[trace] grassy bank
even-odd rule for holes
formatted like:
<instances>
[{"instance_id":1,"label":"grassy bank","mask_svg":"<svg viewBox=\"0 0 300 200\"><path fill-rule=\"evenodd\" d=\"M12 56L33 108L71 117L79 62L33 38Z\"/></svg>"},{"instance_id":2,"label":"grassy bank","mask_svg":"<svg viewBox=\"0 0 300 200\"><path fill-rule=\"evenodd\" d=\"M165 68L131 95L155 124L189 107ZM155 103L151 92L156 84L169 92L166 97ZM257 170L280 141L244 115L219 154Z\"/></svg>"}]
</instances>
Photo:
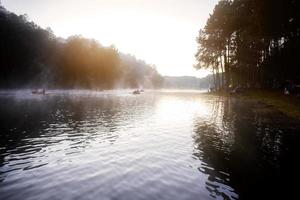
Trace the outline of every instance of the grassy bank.
<instances>
[{"instance_id":1,"label":"grassy bank","mask_svg":"<svg viewBox=\"0 0 300 200\"><path fill-rule=\"evenodd\" d=\"M274 107L274 108L287 115L294 118L300 119L300 98L290 95L285 95L280 92L276 91L264 90L250 90L237 94L231 94L223 92L219 92L211 93L213 95L219 95L237 98L248 100L252 100L266 104Z\"/></svg>"}]
</instances>

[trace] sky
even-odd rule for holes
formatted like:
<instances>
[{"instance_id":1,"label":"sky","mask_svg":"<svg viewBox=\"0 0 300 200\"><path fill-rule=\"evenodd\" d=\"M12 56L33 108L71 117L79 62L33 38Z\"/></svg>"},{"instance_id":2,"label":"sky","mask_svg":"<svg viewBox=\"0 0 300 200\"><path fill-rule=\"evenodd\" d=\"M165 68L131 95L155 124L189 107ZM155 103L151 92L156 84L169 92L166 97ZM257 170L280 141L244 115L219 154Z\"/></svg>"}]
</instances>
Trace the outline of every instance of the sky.
<instances>
[{"instance_id":1,"label":"sky","mask_svg":"<svg viewBox=\"0 0 300 200\"><path fill-rule=\"evenodd\" d=\"M203 28L209 15L219 0L2 0L3 6L12 12L19 14L27 14L29 19L44 28L50 27L56 36L66 38L72 35L81 35L88 38L93 38L99 41L102 45L106 46L113 45L122 52L135 55L136 57L156 66L159 73L170 76L193 76L202 77L206 76L209 72L204 70L196 71L192 66L197 63L194 57L197 50L196 38L200 29Z\"/></svg>"}]
</instances>

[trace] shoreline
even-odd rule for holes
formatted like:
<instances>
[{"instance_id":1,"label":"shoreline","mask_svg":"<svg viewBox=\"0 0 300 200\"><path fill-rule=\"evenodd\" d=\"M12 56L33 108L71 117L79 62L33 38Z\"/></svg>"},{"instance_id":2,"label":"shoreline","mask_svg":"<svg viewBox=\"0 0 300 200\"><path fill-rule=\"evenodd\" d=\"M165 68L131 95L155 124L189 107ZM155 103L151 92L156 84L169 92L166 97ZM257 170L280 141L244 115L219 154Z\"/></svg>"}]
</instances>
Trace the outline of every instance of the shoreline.
<instances>
[{"instance_id":1,"label":"shoreline","mask_svg":"<svg viewBox=\"0 0 300 200\"><path fill-rule=\"evenodd\" d=\"M224 91L207 93L207 94L212 95L222 96L231 98L231 97L243 100L248 100L255 101L258 103L263 103L269 106L271 106L276 110L292 118L300 120L300 98L292 95L285 95L282 93L278 91L266 90L256 90L252 89L254 90L249 90L234 94L230 94Z\"/></svg>"}]
</instances>

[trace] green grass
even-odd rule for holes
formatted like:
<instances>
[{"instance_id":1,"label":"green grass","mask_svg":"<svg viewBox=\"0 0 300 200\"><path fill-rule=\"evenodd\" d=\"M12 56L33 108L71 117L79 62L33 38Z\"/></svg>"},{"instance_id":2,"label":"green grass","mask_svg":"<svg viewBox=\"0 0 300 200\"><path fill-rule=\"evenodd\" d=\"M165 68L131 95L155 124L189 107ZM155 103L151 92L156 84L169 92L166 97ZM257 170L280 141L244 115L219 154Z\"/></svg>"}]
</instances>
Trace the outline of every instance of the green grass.
<instances>
[{"instance_id":1,"label":"green grass","mask_svg":"<svg viewBox=\"0 0 300 200\"><path fill-rule=\"evenodd\" d=\"M274 108L291 117L295 118L300 119L300 98L290 95L285 95L282 93L277 91L263 90L249 90L242 93L236 94L229 94L225 92L221 92L211 93L214 95L220 95L230 97L261 102L274 107Z\"/></svg>"}]
</instances>

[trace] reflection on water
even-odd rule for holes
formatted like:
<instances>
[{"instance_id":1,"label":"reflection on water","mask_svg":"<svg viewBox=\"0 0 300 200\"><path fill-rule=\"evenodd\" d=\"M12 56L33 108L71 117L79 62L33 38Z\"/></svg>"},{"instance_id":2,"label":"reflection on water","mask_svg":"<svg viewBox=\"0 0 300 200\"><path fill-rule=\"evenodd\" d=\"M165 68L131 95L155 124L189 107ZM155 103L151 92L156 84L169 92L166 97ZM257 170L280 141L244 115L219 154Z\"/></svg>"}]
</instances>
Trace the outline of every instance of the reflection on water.
<instances>
[{"instance_id":1,"label":"reflection on water","mask_svg":"<svg viewBox=\"0 0 300 200\"><path fill-rule=\"evenodd\" d=\"M47 96L31 95L29 91L7 92L0 92L0 199L75 199L168 199L259 199L294 194L297 185L293 185L291 181L298 181L299 165L297 161L300 145L299 122L290 119L262 104L226 98L220 98L192 92L179 92L151 91L136 96L127 91L94 92L88 91L51 91Z\"/></svg>"}]
</instances>

